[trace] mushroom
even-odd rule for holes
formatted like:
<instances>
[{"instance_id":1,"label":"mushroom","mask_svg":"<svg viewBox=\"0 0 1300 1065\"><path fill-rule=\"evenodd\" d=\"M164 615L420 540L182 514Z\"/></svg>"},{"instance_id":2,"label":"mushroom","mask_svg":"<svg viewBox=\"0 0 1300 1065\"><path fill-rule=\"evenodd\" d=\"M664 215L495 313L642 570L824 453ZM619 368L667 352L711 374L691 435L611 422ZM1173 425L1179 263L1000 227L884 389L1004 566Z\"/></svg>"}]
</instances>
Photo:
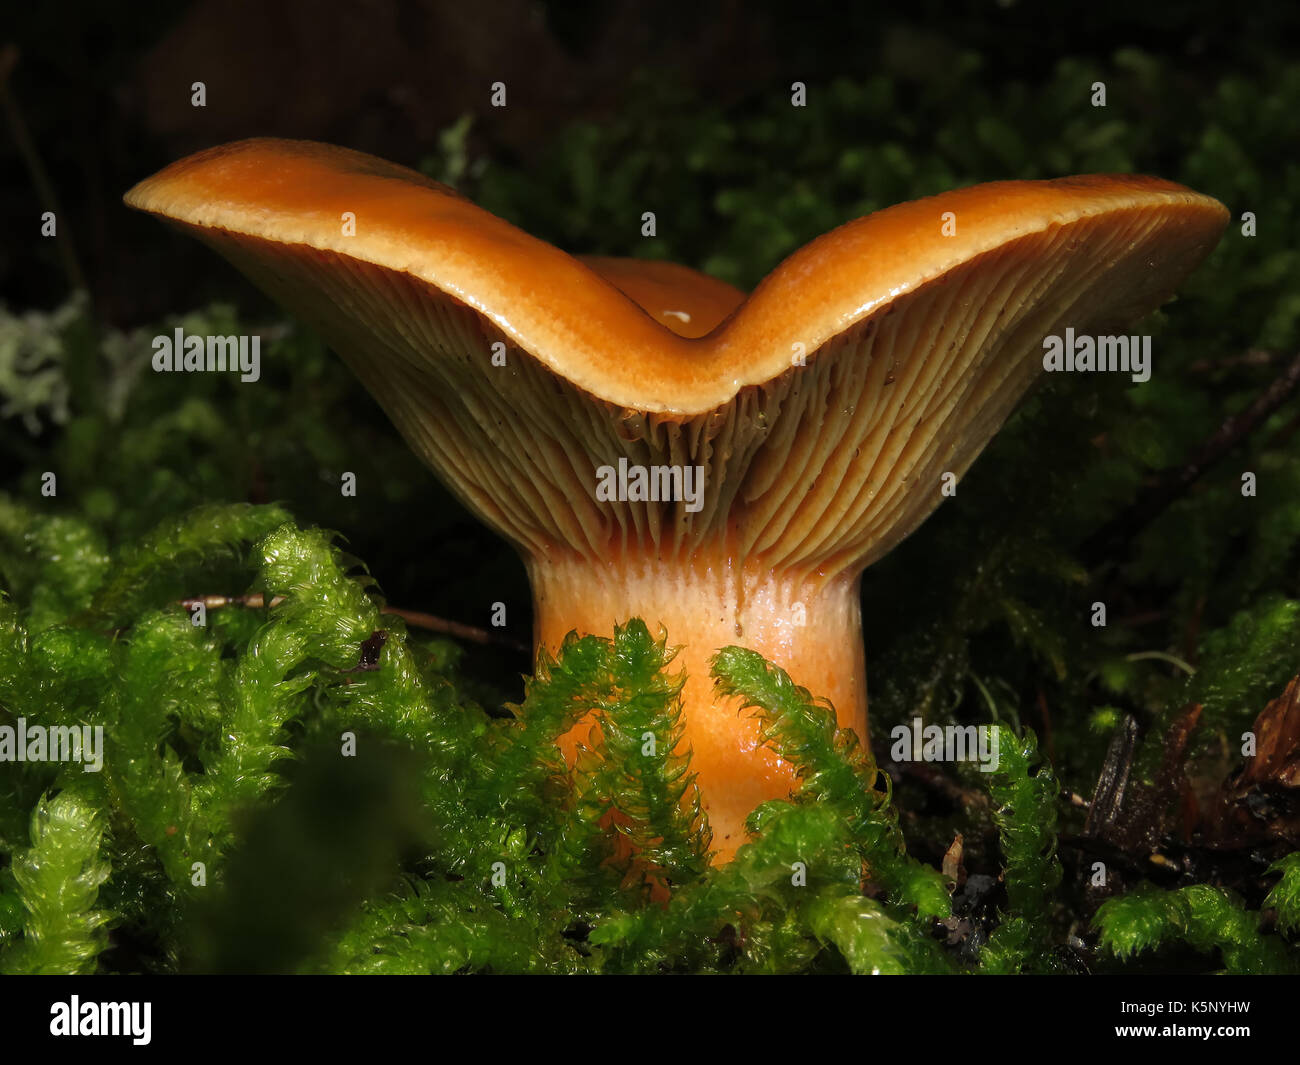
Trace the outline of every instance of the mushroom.
<instances>
[{"instance_id":1,"label":"mushroom","mask_svg":"<svg viewBox=\"0 0 1300 1065\"><path fill-rule=\"evenodd\" d=\"M481 519L522 553L535 597L535 643L554 652L570 630L603 635L633 615L665 628L684 669L684 736L722 859L744 841L744 817L760 801L789 794L793 770L760 742L759 724L713 692L707 663L718 648L735 643L759 651L834 705L838 722L869 739L859 575L921 523L994 434L1043 366L1044 339L1065 329L1106 331L1158 307L1214 246L1227 220L1222 204L1171 182L1147 177L1103 176L990 183L906 203L849 222L791 254L750 295L682 266L650 261L571 257L415 171L354 151L309 142L257 139L225 145L182 159L130 190L126 203L169 220L209 244L328 340L381 403L412 448ZM569 759L591 726L584 724L562 740Z\"/></svg>"}]
</instances>

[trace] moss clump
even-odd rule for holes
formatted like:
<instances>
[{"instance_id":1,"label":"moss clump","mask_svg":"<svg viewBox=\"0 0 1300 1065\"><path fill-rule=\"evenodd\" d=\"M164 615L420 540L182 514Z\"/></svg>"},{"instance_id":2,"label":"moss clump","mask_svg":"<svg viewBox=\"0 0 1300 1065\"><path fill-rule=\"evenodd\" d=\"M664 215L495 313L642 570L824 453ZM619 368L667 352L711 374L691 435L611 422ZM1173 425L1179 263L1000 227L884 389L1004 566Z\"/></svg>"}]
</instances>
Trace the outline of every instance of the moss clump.
<instances>
[{"instance_id":1,"label":"moss clump","mask_svg":"<svg viewBox=\"0 0 1300 1065\"><path fill-rule=\"evenodd\" d=\"M570 636L554 660L544 655L520 705L491 716L459 692L456 671L397 619L382 613L371 582L318 530L300 530L275 507L205 508L110 553L47 568L28 596L42 605L39 631L23 623L37 608L8 601L0 723L101 725L106 739L101 773L75 763L2 762L4 873L0 874L0 964L7 971L307 970L337 972L604 971L853 972L1037 971L1060 969L1060 864L1055 856L1059 790L1030 733L997 728L999 764L988 781L1002 852L1007 906L986 944L974 952L948 949L938 939L952 908L943 876L908 854L886 778L852 732L837 730L832 712L758 655L738 647L719 650L713 674L722 693L740 697L761 720L765 741L798 769L798 787L789 800L764 803L749 818L754 839L722 868L707 865L708 833L680 737L680 678L671 673L672 650L637 619L619 627L612 639ZM1111 900L1100 912L1101 945L1121 958L1178 939L1223 947L1225 963L1234 970L1289 969L1297 956L1279 935L1216 888L1150 893ZM249 585L275 606L248 611L254 623L197 624L182 604L126 602L117 576L165 537L178 570L201 583L207 558L237 557ZM9 518L35 552L56 532L67 535L69 519L39 516L10 505ZM1281 933L1295 931L1292 862L1270 898ZM556 741L584 716L599 724L571 770Z\"/></svg>"}]
</instances>

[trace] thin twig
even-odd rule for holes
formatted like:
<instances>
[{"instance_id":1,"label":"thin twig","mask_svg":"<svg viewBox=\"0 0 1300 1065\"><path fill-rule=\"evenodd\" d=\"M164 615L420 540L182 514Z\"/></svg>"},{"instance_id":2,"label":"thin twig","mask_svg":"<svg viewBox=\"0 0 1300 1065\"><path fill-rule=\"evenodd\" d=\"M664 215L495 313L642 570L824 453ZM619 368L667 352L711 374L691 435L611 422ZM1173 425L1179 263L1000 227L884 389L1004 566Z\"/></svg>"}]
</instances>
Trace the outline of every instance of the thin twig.
<instances>
[{"instance_id":1,"label":"thin twig","mask_svg":"<svg viewBox=\"0 0 1300 1065\"><path fill-rule=\"evenodd\" d=\"M380 607L381 613L399 617L412 626L485 645L497 645L525 654L530 654L530 649L521 642L488 630L445 619L426 613L388 606ZM204 595L181 600L180 604L187 610L201 604L206 609L215 609L230 606L260 609L266 606L264 596L259 593L239 596ZM274 607L284 602L285 596L275 596L269 606Z\"/></svg>"},{"instance_id":2,"label":"thin twig","mask_svg":"<svg viewBox=\"0 0 1300 1065\"><path fill-rule=\"evenodd\" d=\"M264 596L259 594L232 597L216 595L206 595L187 598L179 602L187 611L197 605L201 605L206 609L215 609L228 606L238 606L259 609L265 606ZM277 596L272 599L270 606L274 607L283 602L285 597Z\"/></svg>"},{"instance_id":3,"label":"thin twig","mask_svg":"<svg viewBox=\"0 0 1300 1065\"><path fill-rule=\"evenodd\" d=\"M410 625L483 644L507 647L524 654L530 654L530 649L522 643L500 634L462 623L440 618L430 614L385 606L380 612L400 617Z\"/></svg>"},{"instance_id":4,"label":"thin twig","mask_svg":"<svg viewBox=\"0 0 1300 1065\"><path fill-rule=\"evenodd\" d=\"M1240 367L1251 368L1270 365L1280 358L1279 354L1268 350L1252 348L1240 353L1217 359L1200 359L1190 364L1189 371L1196 373L1204 373Z\"/></svg>"},{"instance_id":5,"label":"thin twig","mask_svg":"<svg viewBox=\"0 0 1300 1065\"><path fill-rule=\"evenodd\" d=\"M935 767L926 763L906 762L901 763L887 762L879 766L897 780L906 777L916 781L927 789L940 795L962 809L987 807L991 801L985 792L968 788Z\"/></svg>"}]
</instances>

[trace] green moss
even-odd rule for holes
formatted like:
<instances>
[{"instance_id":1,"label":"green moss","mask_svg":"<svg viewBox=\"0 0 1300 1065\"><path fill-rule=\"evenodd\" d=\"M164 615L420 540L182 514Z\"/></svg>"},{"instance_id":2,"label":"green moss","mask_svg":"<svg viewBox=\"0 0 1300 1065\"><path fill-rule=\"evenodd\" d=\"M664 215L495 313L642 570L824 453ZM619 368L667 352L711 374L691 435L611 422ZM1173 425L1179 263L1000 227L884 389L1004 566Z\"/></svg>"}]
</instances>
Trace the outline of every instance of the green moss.
<instances>
[{"instance_id":1,"label":"green moss","mask_svg":"<svg viewBox=\"0 0 1300 1065\"><path fill-rule=\"evenodd\" d=\"M24 912L22 937L10 945L0 957L0 972L17 973L73 974L95 972L98 956L107 944L106 926L111 916L96 907L100 887L110 874L110 867L100 853L104 827L100 810L70 789L52 798L42 798L32 815L30 848L13 854L12 875Z\"/></svg>"},{"instance_id":2,"label":"green moss","mask_svg":"<svg viewBox=\"0 0 1300 1065\"><path fill-rule=\"evenodd\" d=\"M1096 917L1101 933L1101 946L1123 959L1179 940L1199 951L1219 953L1224 971L1235 974L1300 973L1300 956L1281 939L1261 932L1259 914L1246 910L1239 899L1220 889L1202 884L1173 891L1141 890L1103 904Z\"/></svg>"},{"instance_id":3,"label":"green moss","mask_svg":"<svg viewBox=\"0 0 1300 1065\"><path fill-rule=\"evenodd\" d=\"M1009 910L1003 916L984 953L983 962L987 971L1002 973L1038 968L1052 969L1051 936L1053 922L1048 920L1063 873L1056 854L1057 802L1060 788L1049 765L1040 765L1036 736L1028 730L1018 737L1008 728L995 726L997 734L998 765L991 775L990 785L1000 837Z\"/></svg>"}]
</instances>

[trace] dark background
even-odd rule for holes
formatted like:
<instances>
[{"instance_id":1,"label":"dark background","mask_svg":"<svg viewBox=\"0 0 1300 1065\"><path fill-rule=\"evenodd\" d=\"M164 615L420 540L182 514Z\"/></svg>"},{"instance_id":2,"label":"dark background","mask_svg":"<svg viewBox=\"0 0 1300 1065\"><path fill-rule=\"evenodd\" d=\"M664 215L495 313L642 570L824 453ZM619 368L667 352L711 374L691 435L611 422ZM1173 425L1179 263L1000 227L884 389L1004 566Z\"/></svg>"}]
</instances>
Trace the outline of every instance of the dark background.
<instances>
[{"instance_id":1,"label":"dark background","mask_svg":"<svg viewBox=\"0 0 1300 1065\"><path fill-rule=\"evenodd\" d=\"M900 107L949 76L955 55L972 50L985 58L978 79L988 87L1043 79L1064 55L1107 63L1120 48L1133 47L1175 61L1191 105L1225 73L1252 74L1261 52L1285 51L1285 42L1300 40L1300 11L1292 4L1225 4L1207 0L1159 5L1106 2L1067 4L917 2L902 4L804 2L799 4L625 0L426 2L387 0L205 0L187 4L145 0L129 5L69 2L13 4L3 38L18 48L8 83L59 197L96 305L112 321L128 323L187 308L211 292L227 298L242 283L198 245L181 242L121 205L121 194L135 182L189 152L246 136L284 136L340 143L414 167L434 148L440 131L465 114L474 116L472 153L527 174L562 128L575 119L607 120L629 106L643 77L680 86L686 101L756 108L797 79L812 84L885 73L898 82ZM0 139L1 293L12 306L45 306L59 299L67 286L51 244L24 238L41 207L10 135ZM489 86L500 79L509 85L510 107L488 107ZM189 85L199 79L208 85L208 107L191 108ZM878 131L860 130L864 144Z\"/></svg>"}]
</instances>

